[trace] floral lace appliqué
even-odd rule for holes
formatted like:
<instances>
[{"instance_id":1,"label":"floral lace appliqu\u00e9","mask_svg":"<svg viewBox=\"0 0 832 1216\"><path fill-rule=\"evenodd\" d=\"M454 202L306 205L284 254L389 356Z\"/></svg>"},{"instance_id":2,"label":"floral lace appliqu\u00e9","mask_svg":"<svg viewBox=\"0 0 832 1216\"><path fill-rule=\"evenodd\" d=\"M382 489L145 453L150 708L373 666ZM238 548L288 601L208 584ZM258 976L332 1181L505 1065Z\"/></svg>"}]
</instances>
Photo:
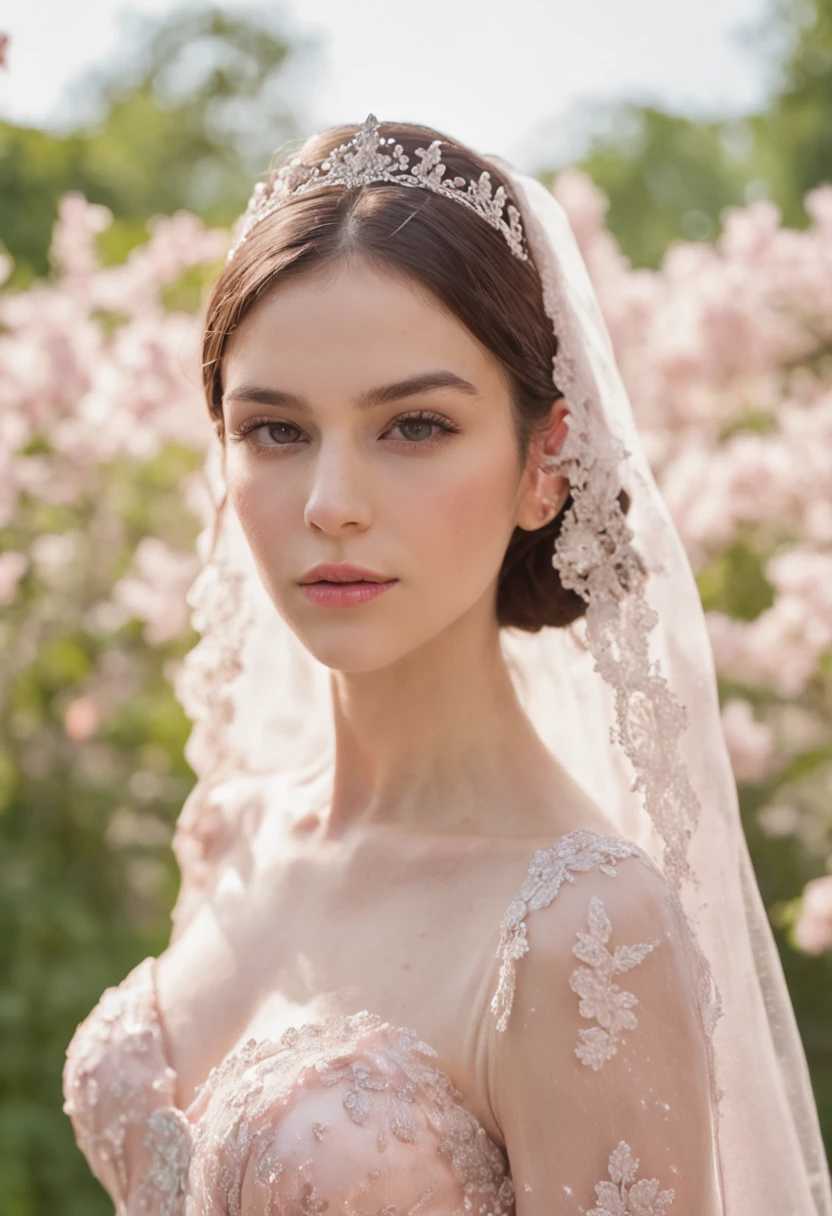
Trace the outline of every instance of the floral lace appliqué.
<instances>
[{"instance_id":1,"label":"floral lace appliqu\u00e9","mask_svg":"<svg viewBox=\"0 0 832 1216\"><path fill-rule=\"evenodd\" d=\"M293 1145L305 1122L293 1123L287 1140L276 1143L275 1133L302 1093L314 1092L317 1085L338 1095L336 1105L352 1123L367 1129L373 1149L365 1159L356 1157L349 1185L377 1199L376 1183L395 1184L388 1160L391 1141L421 1147L425 1172L432 1175L416 1209L426 1203L439 1181L443 1161L461 1187L466 1211L508 1216L514 1209L514 1189L503 1153L467 1109L448 1075L435 1066L436 1051L409 1028L392 1026L366 1010L356 1014L334 1016L285 1031L278 1041L251 1039L212 1070L198 1092L205 1104L197 1123L195 1181L204 1176L208 1195L227 1189L229 1212L241 1212L240 1188L248 1159L255 1161L255 1184L266 1189L268 1211L310 1214L331 1210L332 1204L317 1187L314 1161L296 1162ZM326 1126L318 1119L310 1125L315 1145L321 1143ZM363 1184L358 1182L363 1168L374 1161ZM425 1140L425 1127L432 1128L437 1140ZM432 1153L437 1167L429 1165Z\"/></svg>"},{"instance_id":2,"label":"floral lace appliqu\u00e9","mask_svg":"<svg viewBox=\"0 0 832 1216\"><path fill-rule=\"evenodd\" d=\"M183 1113L175 1108L167 1107L152 1112L147 1119L148 1132L144 1142L150 1153L150 1166L139 1190L147 1204L157 1203L159 1216L176 1216L181 1211L184 1198L191 1152L190 1126Z\"/></svg>"},{"instance_id":3,"label":"floral lace appliqu\u00e9","mask_svg":"<svg viewBox=\"0 0 832 1216\"><path fill-rule=\"evenodd\" d=\"M69 1045L63 1073L64 1112L72 1118L77 1141L97 1178L119 1197L118 1216L125 1215L129 1178L124 1146L130 1126L146 1126L144 1145L148 1152L147 1171L139 1187L142 1206L163 1216L179 1216L183 1206L190 1155L190 1138L187 1120L174 1104L176 1075L166 1062L152 976L152 957L138 964L119 985L107 988L90 1016L78 1026Z\"/></svg>"},{"instance_id":4,"label":"floral lace appliqu\u00e9","mask_svg":"<svg viewBox=\"0 0 832 1216\"><path fill-rule=\"evenodd\" d=\"M597 1071L616 1054L618 1042L623 1031L634 1029L638 1021L632 1009L638 1004L637 996L613 983L613 976L628 971L637 966L661 943L658 939L648 943L617 946L613 953L606 946L613 928L601 900L593 895L590 901L588 913L589 933L577 932L578 941L571 952L589 966L576 968L569 977L569 986L580 997L579 1012L584 1018L594 1018L600 1025L579 1031L580 1044L575 1048L575 1055L585 1064Z\"/></svg>"},{"instance_id":5,"label":"floral lace appliqu\u00e9","mask_svg":"<svg viewBox=\"0 0 832 1216\"><path fill-rule=\"evenodd\" d=\"M503 918L497 956L501 961L498 983L490 1006L497 1019L496 1028L502 1032L506 1029L515 991L516 979L516 962L529 950L525 918L529 912L538 910L551 904L565 881L574 882L573 873L589 871L595 867L610 877L616 877L615 862L641 852L637 846L617 836L600 834L586 829L578 829L563 836L549 849L535 851L527 876Z\"/></svg>"},{"instance_id":6,"label":"floral lace appliqu\u00e9","mask_svg":"<svg viewBox=\"0 0 832 1216\"><path fill-rule=\"evenodd\" d=\"M609 1156L608 1169L611 1181L595 1184L596 1196L599 1206L588 1211L585 1216L665 1216L666 1208L673 1201L675 1193L674 1188L658 1191L659 1182L656 1178L636 1180L639 1159L633 1157L629 1144L622 1140Z\"/></svg>"},{"instance_id":7,"label":"floral lace appliqu\u00e9","mask_svg":"<svg viewBox=\"0 0 832 1216\"><path fill-rule=\"evenodd\" d=\"M277 1041L252 1038L213 1067L186 1110L175 1106L176 1075L165 1055L152 972L153 958L147 958L117 987L109 989L72 1038L64 1074L65 1112L72 1117L78 1144L116 1204L117 1216L136 1211L152 1216L182 1216L211 1211L241 1216L249 1209L244 1185L257 1192L258 1210L274 1216L365 1216L416 1216L429 1206L437 1189L458 1195L454 1212L508 1216L514 1211L514 1188L504 1151L489 1137L446 1072L436 1066L437 1053L410 1028L393 1026L365 1010L287 1029ZM414 1155L402 1184L400 1146ZM400 1204L397 1196L402 1186L419 1191ZM135 1155L135 1130L140 1128L144 1153ZM346 1128L351 1124L363 1129L355 1142Z\"/></svg>"}]
</instances>

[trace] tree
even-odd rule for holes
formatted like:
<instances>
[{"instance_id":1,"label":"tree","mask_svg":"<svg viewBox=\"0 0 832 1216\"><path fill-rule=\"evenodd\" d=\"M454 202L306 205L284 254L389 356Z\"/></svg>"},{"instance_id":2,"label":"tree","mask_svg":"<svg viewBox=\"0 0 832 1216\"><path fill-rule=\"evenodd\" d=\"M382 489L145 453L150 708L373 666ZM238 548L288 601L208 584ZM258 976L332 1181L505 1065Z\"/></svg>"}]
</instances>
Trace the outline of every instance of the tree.
<instances>
[{"instance_id":1,"label":"tree","mask_svg":"<svg viewBox=\"0 0 832 1216\"><path fill-rule=\"evenodd\" d=\"M254 177L263 172L274 149L299 134L296 108L298 65L309 61L314 44L290 39L274 20L261 17L230 17L218 9L187 10L163 20L135 17L124 41L131 48L123 60L109 65L78 90L78 99L94 116L66 136L1 122L0 126L0 234L16 265L14 286L48 272L47 254L60 197L72 189L108 207L116 218L104 241L104 255L116 261L147 236L145 224L150 216L186 209L202 215L208 223L229 224L244 206Z\"/></svg>"},{"instance_id":2,"label":"tree","mask_svg":"<svg viewBox=\"0 0 832 1216\"><path fill-rule=\"evenodd\" d=\"M766 32L773 45L770 55L775 81L775 94L765 112L752 118L750 124L754 140L754 156L758 174L771 183L771 196L781 208L785 221L804 228L808 221L803 205L804 196L810 188L824 181L832 181L832 0L775 0L775 7Z\"/></svg>"},{"instance_id":3,"label":"tree","mask_svg":"<svg viewBox=\"0 0 832 1216\"><path fill-rule=\"evenodd\" d=\"M676 239L710 240L717 234L719 213L727 204L742 205L746 200L744 189L747 175L737 149L744 147L734 128L720 121L702 122L671 114L654 107L623 103L595 115L604 133L589 134L589 146L578 163L609 199L608 223L626 255L638 266L657 268L669 244Z\"/></svg>"},{"instance_id":4,"label":"tree","mask_svg":"<svg viewBox=\"0 0 832 1216\"><path fill-rule=\"evenodd\" d=\"M583 150L574 163L587 173L609 199L608 223L626 256L637 266L656 268L673 240L710 240L719 232L724 209L768 197L780 207L785 223L802 228L809 223L801 201L810 189L832 179L832 0L770 0L771 8L759 24L743 32L749 47L769 67L771 99L762 112L742 118L728 117L702 121L672 114L654 107L624 102L596 109L584 123ZM562 162L538 173L547 181Z\"/></svg>"}]
</instances>

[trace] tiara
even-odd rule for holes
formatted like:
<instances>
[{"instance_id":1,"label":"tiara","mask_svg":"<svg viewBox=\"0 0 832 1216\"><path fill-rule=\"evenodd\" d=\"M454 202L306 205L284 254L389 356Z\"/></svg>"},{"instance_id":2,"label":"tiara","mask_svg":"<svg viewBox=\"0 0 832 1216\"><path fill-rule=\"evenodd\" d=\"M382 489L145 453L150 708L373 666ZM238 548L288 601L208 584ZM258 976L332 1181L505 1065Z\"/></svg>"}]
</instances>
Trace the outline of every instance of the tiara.
<instances>
[{"instance_id":1,"label":"tiara","mask_svg":"<svg viewBox=\"0 0 832 1216\"><path fill-rule=\"evenodd\" d=\"M228 255L229 262L256 225L292 197L320 187L336 185L352 188L375 182L389 182L405 186L425 188L461 203L478 214L492 227L502 233L512 253L522 261L528 260L520 214L517 208L508 201L505 189L501 184L494 192L489 171L483 171L478 179L470 181L460 176L444 179L446 167L440 160L441 141L434 140L427 149L418 148L412 168L408 156L394 138L381 136L377 118L371 112L355 136L331 152L319 166L309 167L297 156L280 168L268 182L257 183L242 219L239 233Z\"/></svg>"}]
</instances>

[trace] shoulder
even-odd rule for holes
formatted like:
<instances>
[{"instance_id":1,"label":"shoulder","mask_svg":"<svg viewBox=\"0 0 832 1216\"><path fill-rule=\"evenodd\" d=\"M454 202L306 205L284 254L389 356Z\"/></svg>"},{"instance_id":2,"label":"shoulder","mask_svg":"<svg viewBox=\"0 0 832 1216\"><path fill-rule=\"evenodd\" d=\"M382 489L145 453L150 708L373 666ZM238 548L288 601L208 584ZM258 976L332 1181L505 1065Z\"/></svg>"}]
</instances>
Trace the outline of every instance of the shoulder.
<instances>
[{"instance_id":1,"label":"shoulder","mask_svg":"<svg viewBox=\"0 0 832 1216\"><path fill-rule=\"evenodd\" d=\"M614 924L619 935L668 939L673 937L676 916L669 885L654 862L637 846L619 837L579 832L556 844L543 862L538 873L529 870L533 888L525 919L527 945L530 955L544 965L572 960L577 935L589 929L594 935L603 932L606 941L611 931L602 922Z\"/></svg>"},{"instance_id":2,"label":"shoulder","mask_svg":"<svg viewBox=\"0 0 832 1216\"><path fill-rule=\"evenodd\" d=\"M154 956L149 956L132 969L118 985L108 987L86 1019L79 1024L67 1048L63 1071L63 1110L69 1117L78 1147L120 1211L125 1210L128 1197L147 1177L149 1186L157 1175L152 1167L157 1152L163 1160L187 1160L188 1128L185 1118L175 1107L175 1074L167 1063L155 999Z\"/></svg>"},{"instance_id":3,"label":"shoulder","mask_svg":"<svg viewBox=\"0 0 832 1216\"><path fill-rule=\"evenodd\" d=\"M534 1213L553 1210L564 1186L577 1196L609 1198L592 1211L619 1211L628 1194L602 1181L607 1160L611 1179L642 1165L644 1178L632 1186L631 1197L673 1180L693 1211L714 1211L712 1166L714 1077L707 1033L700 1012L697 949L678 898L650 856L620 837L575 833L538 853L503 925L501 986L494 995L504 1023L492 1025L489 1083L492 1109L504 1137L516 1181L537 1195Z\"/></svg>"},{"instance_id":4,"label":"shoulder","mask_svg":"<svg viewBox=\"0 0 832 1216\"><path fill-rule=\"evenodd\" d=\"M491 1005L495 1020L498 1053L509 1058L523 1038L542 1024L555 1051L559 1028L570 1027L564 1049L597 1072L614 1053L624 1033L644 1018L647 1034L671 1031L677 1042L703 1042L702 979L694 937L679 902L657 865L637 846L621 838L580 831L558 841L551 849L536 853L525 882L504 919L500 951L500 975ZM582 1028L575 1044L575 1024Z\"/></svg>"},{"instance_id":5,"label":"shoulder","mask_svg":"<svg viewBox=\"0 0 832 1216\"><path fill-rule=\"evenodd\" d=\"M77 1027L67 1049L67 1054L79 1069L94 1066L112 1043L124 1037L126 1031L131 1034L145 1034L153 1022L153 982L151 970L154 960L151 955L133 967L119 983L107 987L89 1014Z\"/></svg>"},{"instance_id":6,"label":"shoulder","mask_svg":"<svg viewBox=\"0 0 832 1216\"><path fill-rule=\"evenodd\" d=\"M154 997L153 956L148 956L133 968L119 984L106 988L93 1009L77 1027L66 1050L62 1079L64 1100L63 1109L72 1122L78 1144L90 1159L95 1173L100 1177L101 1162L117 1147L119 1128L125 1121L125 1101L129 1100L131 1117L144 1118L156 1105L173 1101L173 1079L165 1058Z\"/></svg>"},{"instance_id":7,"label":"shoulder","mask_svg":"<svg viewBox=\"0 0 832 1216\"><path fill-rule=\"evenodd\" d=\"M500 973L491 1006L499 1031L505 1030L512 1007L519 972L562 967L571 959L577 933L587 930L590 914L597 927L602 915L615 918L616 923L633 933L670 927L669 890L659 870L637 845L619 836L581 829L558 838L551 847L535 850L525 878L502 919L499 949Z\"/></svg>"},{"instance_id":8,"label":"shoulder","mask_svg":"<svg viewBox=\"0 0 832 1216\"><path fill-rule=\"evenodd\" d=\"M658 1015L695 1036L712 1017L707 1002L707 979L695 939L679 901L655 862L638 846L620 837L580 830L559 839L551 848L536 851L523 884L503 917L498 955L499 971L490 1006L498 1039L509 1039L544 1008L549 1015L574 1017L575 995L582 999L582 1014L588 1014L591 1003L619 1001L619 975L629 971L625 1000L636 1006L640 993L649 987L651 1004Z\"/></svg>"}]
</instances>

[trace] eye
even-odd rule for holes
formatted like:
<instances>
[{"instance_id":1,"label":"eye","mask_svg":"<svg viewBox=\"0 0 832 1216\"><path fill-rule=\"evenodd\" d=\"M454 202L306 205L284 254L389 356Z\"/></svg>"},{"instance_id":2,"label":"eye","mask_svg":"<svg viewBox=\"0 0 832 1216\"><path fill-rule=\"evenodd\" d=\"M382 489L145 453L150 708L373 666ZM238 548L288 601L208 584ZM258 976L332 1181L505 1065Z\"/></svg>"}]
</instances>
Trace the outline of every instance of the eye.
<instances>
[{"instance_id":1,"label":"eye","mask_svg":"<svg viewBox=\"0 0 832 1216\"><path fill-rule=\"evenodd\" d=\"M397 429L401 431L405 442L419 446L426 446L441 440L443 434L455 433L459 429L444 416L428 411L414 411L401 416L392 422L387 433Z\"/></svg>"},{"instance_id":2,"label":"eye","mask_svg":"<svg viewBox=\"0 0 832 1216\"><path fill-rule=\"evenodd\" d=\"M302 432L295 425L281 421L260 421L255 419L232 433L230 437L238 441L246 440L251 436L251 441L255 447L267 448L274 448L280 446L287 446L296 442L301 438Z\"/></svg>"}]
</instances>

